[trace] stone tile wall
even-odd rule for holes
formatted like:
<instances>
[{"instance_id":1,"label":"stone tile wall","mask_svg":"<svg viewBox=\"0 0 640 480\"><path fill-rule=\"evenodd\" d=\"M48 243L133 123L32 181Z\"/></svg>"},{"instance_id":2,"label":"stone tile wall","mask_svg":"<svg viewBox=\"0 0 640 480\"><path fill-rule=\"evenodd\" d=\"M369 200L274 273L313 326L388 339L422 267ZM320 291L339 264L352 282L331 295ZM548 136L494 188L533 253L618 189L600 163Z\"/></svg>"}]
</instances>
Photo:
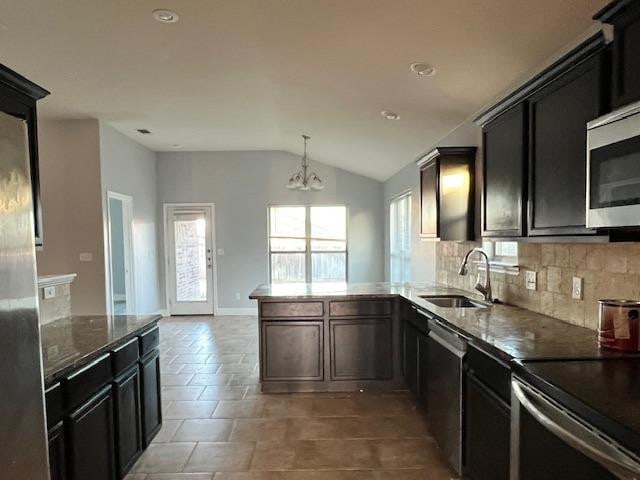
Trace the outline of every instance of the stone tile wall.
<instances>
[{"instance_id":1,"label":"stone tile wall","mask_svg":"<svg viewBox=\"0 0 640 480\"><path fill-rule=\"evenodd\" d=\"M640 244L632 243L610 244L538 244L519 242L520 273L516 275L492 272L491 279L494 296L504 302L558 318L569 323L596 330L598 323L598 299L611 298L640 299ZM465 252L481 243L467 242L438 242L436 250L436 268L437 282L474 292L478 268L475 263L470 264L469 274L463 277L457 274ZM583 300L572 299L572 280L574 276L583 278ZM537 288L534 292L525 288L525 270L537 271Z\"/></svg>"}]
</instances>

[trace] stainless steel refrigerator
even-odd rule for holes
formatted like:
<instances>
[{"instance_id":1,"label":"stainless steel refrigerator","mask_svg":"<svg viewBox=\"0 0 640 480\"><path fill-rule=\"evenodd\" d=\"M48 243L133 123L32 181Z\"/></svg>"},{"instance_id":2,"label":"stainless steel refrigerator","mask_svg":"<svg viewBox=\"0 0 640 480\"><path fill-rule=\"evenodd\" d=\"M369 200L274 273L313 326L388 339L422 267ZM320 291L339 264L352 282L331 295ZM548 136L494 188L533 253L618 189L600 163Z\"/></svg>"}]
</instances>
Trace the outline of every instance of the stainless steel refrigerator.
<instances>
[{"instance_id":1,"label":"stainless steel refrigerator","mask_svg":"<svg viewBox=\"0 0 640 480\"><path fill-rule=\"evenodd\" d=\"M41 349L38 318L33 211L26 124L24 120L0 112L0 480L49 480Z\"/></svg>"}]
</instances>

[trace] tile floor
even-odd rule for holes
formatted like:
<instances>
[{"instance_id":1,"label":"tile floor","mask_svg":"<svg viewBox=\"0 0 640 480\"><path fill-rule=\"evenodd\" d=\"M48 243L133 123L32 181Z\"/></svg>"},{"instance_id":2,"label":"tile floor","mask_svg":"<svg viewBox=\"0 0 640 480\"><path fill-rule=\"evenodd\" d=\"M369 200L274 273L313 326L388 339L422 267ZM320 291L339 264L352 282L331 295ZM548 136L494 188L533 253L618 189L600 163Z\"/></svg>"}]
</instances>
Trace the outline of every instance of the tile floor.
<instances>
[{"instance_id":1,"label":"tile floor","mask_svg":"<svg viewBox=\"0 0 640 480\"><path fill-rule=\"evenodd\" d=\"M164 420L162 429L125 480L387 480L447 480L455 477L454 472L447 467L428 432L424 418L406 392L377 393L289 394L259 394L257 355L257 319L253 317L173 317L160 321L161 341L162 396Z\"/></svg>"}]
</instances>

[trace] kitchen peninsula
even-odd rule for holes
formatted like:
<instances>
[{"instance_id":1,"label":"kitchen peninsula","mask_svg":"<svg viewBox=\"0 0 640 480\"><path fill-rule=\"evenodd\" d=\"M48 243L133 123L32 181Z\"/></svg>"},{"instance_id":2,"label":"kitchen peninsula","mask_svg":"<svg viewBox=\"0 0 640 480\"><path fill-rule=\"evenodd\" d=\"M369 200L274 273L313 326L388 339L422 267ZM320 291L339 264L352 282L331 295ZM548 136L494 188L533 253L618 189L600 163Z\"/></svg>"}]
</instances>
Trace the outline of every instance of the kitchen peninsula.
<instances>
[{"instance_id":1,"label":"kitchen peninsula","mask_svg":"<svg viewBox=\"0 0 640 480\"><path fill-rule=\"evenodd\" d=\"M441 327L505 362L512 359L595 358L613 355L599 350L595 332L540 314L508 305L477 303L481 308L449 308L436 306L424 297L443 296L475 296L460 290L432 285L370 283L362 284L275 284L258 286L249 297L259 301L261 382L263 392L356 390L364 388L392 388L404 385L404 378L407 367L407 327L417 323L425 333L429 331L428 322Z\"/></svg>"},{"instance_id":2,"label":"kitchen peninsula","mask_svg":"<svg viewBox=\"0 0 640 480\"><path fill-rule=\"evenodd\" d=\"M123 478L161 427L162 422L160 394L159 337L158 323L160 315L132 316L73 316L55 320L42 326L41 330L51 478L104 479Z\"/></svg>"}]
</instances>

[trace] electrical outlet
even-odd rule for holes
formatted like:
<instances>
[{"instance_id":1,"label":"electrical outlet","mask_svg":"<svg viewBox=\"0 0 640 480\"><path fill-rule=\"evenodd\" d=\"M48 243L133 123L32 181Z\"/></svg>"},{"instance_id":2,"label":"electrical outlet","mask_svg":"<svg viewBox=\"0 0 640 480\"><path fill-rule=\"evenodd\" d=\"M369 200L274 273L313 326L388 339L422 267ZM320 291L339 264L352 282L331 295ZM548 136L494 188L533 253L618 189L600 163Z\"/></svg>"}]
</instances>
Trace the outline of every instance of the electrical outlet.
<instances>
[{"instance_id":1,"label":"electrical outlet","mask_svg":"<svg viewBox=\"0 0 640 480\"><path fill-rule=\"evenodd\" d=\"M225 254L225 250L222 248L218 248L217 251L217 255L220 256L224 256Z\"/></svg>"},{"instance_id":2,"label":"electrical outlet","mask_svg":"<svg viewBox=\"0 0 640 480\"><path fill-rule=\"evenodd\" d=\"M238 292L235 293L235 298L236 300L240 300L241 298L240 293Z\"/></svg>"},{"instance_id":3,"label":"electrical outlet","mask_svg":"<svg viewBox=\"0 0 640 480\"><path fill-rule=\"evenodd\" d=\"M86 253L80 253L79 256L79 261L82 262L92 262L93 260L93 255L92 253L88 253L84 252Z\"/></svg>"},{"instance_id":4,"label":"electrical outlet","mask_svg":"<svg viewBox=\"0 0 640 480\"><path fill-rule=\"evenodd\" d=\"M537 288L537 273L534 271L525 271L525 281L526 289L535 291Z\"/></svg>"},{"instance_id":5,"label":"electrical outlet","mask_svg":"<svg viewBox=\"0 0 640 480\"><path fill-rule=\"evenodd\" d=\"M43 289L43 293L44 299L50 299L55 297L56 293L55 286L48 286Z\"/></svg>"},{"instance_id":6,"label":"electrical outlet","mask_svg":"<svg viewBox=\"0 0 640 480\"><path fill-rule=\"evenodd\" d=\"M582 298L583 284L583 279L580 277L573 277L572 288L572 298L575 299L581 300Z\"/></svg>"}]
</instances>

